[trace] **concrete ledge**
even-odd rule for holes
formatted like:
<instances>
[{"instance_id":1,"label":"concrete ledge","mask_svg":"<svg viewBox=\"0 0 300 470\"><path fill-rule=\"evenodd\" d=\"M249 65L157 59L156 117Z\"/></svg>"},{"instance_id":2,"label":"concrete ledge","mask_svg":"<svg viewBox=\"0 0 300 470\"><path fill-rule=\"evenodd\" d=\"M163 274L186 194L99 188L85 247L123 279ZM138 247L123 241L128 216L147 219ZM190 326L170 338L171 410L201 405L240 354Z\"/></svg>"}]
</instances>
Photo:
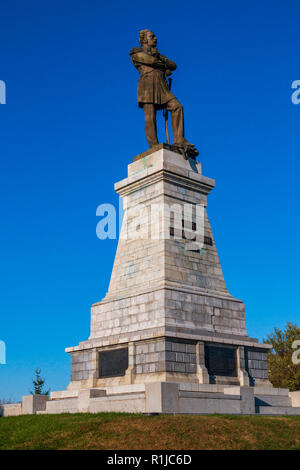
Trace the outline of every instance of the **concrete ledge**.
<instances>
[{"instance_id":1,"label":"concrete ledge","mask_svg":"<svg viewBox=\"0 0 300 470\"><path fill-rule=\"evenodd\" d=\"M17 416L22 414L22 404L20 403L16 403L12 404L6 404L0 405L0 416L4 417L13 416Z\"/></svg>"},{"instance_id":2,"label":"concrete ledge","mask_svg":"<svg viewBox=\"0 0 300 470\"><path fill-rule=\"evenodd\" d=\"M116 412L139 413L145 413L145 393L136 393L136 394L121 396L110 396L98 398L94 398L90 399L89 408L90 413L106 412Z\"/></svg>"},{"instance_id":3,"label":"concrete ledge","mask_svg":"<svg viewBox=\"0 0 300 470\"><path fill-rule=\"evenodd\" d=\"M290 407L292 406L291 402L291 398L287 395L286 396L282 395L257 395L259 396L255 396L255 403L256 407L261 406L286 406Z\"/></svg>"},{"instance_id":4,"label":"concrete ledge","mask_svg":"<svg viewBox=\"0 0 300 470\"><path fill-rule=\"evenodd\" d=\"M288 389L280 388L275 388L268 386L257 386L255 387L254 388L253 386L255 395L266 395L270 396L272 395L281 396L288 396L289 392L289 390Z\"/></svg>"},{"instance_id":5,"label":"concrete ledge","mask_svg":"<svg viewBox=\"0 0 300 470\"><path fill-rule=\"evenodd\" d=\"M108 387L104 387L106 391L107 395L122 394L126 393L139 392L145 392L145 384L129 384L131 385L116 386Z\"/></svg>"},{"instance_id":6,"label":"concrete ledge","mask_svg":"<svg viewBox=\"0 0 300 470\"><path fill-rule=\"evenodd\" d=\"M79 390L65 390L63 391L55 391L50 393L50 399L52 400L68 398L73 398L78 397Z\"/></svg>"},{"instance_id":7,"label":"concrete ledge","mask_svg":"<svg viewBox=\"0 0 300 470\"><path fill-rule=\"evenodd\" d=\"M239 387L236 387L224 388L224 394L227 393L225 394L239 395L240 397L241 402L240 407L240 413L243 414L255 414L255 404L254 391L253 387L243 386Z\"/></svg>"},{"instance_id":8,"label":"concrete ledge","mask_svg":"<svg viewBox=\"0 0 300 470\"><path fill-rule=\"evenodd\" d=\"M291 403L292 407L300 407L300 391L297 391L293 392L289 392L289 396L291 400Z\"/></svg>"},{"instance_id":9,"label":"concrete ledge","mask_svg":"<svg viewBox=\"0 0 300 470\"><path fill-rule=\"evenodd\" d=\"M281 415L292 415L290 416L296 415L300 415L300 407L283 407L269 406L260 406L259 409L259 413L263 415L274 415L272 416Z\"/></svg>"},{"instance_id":10,"label":"concrete ledge","mask_svg":"<svg viewBox=\"0 0 300 470\"><path fill-rule=\"evenodd\" d=\"M218 384L204 384L192 383L182 382L184 383L179 383L179 390L182 391L204 392L219 393L223 393L224 387L228 388L229 386Z\"/></svg>"},{"instance_id":11,"label":"concrete ledge","mask_svg":"<svg viewBox=\"0 0 300 470\"><path fill-rule=\"evenodd\" d=\"M222 413L239 414L255 414L255 404L253 388L249 387L224 387L224 392L220 391L204 391L194 389L197 388L191 383L187 388L186 384L166 383L152 383L146 384L146 412L151 413L177 413L200 414ZM209 389L209 384L205 386Z\"/></svg>"},{"instance_id":12,"label":"concrete ledge","mask_svg":"<svg viewBox=\"0 0 300 470\"><path fill-rule=\"evenodd\" d=\"M26 396L23 396L22 401L22 414L26 415L27 414L34 414L38 411L44 411L46 408L46 404L49 400L49 396L43 395L30 395Z\"/></svg>"},{"instance_id":13,"label":"concrete ledge","mask_svg":"<svg viewBox=\"0 0 300 470\"><path fill-rule=\"evenodd\" d=\"M78 397L78 402L77 404L78 408L78 412L88 412L89 410L90 403L90 399L98 397L105 397L106 395L106 390L98 389L82 389L84 390L79 390Z\"/></svg>"},{"instance_id":14,"label":"concrete ledge","mask_svg":"<svg viewBox=\"0 0 300 470\"><path fill-rule=\"evenodd\" d=\"M212 336L212 332L202 330L188 329L182 326L180 332L178 332L178 327L171 325L167 325L164 327L157 327L143 330L139 332L139 336L135 338L136 331L127 332L113 337L113 335L99 338L90 338L89 340L80 342L78 346L76 346L65 348L65 352L70 353L78 351L84 351L95 348L126 343L130 341L139 341L163 337L170 337L197 341L212 342L240 346L250 347L267 351L271 349L272 345L259 343L255 338L247 338L246 336L234 334L215 332ZM237 299L230 299L239 302ZM161 288L157 290L162 290Z\"/></svg>"},{"instance_id":15,"label":"concrete ledge","mask_svg":"<svg viewBox=\"0 0 300 470\"><path fill-rule=\"evenodd\" d=\"M145 385L146 401L146 412L151 413L165 413L174 412L179 409L179 387L177 383L165 382L156 382L150 383Z\"/></svg>"},{"instance_id":16,"label":"concrete ledge","mask_svg":"<svg viewBox=\"0 0 300 470\"><path fill-rule=\"evenodd\" d=\"M240 396L238 395L233 395L221 393L213 392L201 392L183 391L179 391L179 398L191 398L212 399L218 399L227 400L225 399L234 400L240 400Z\"/></svg>"},{"instance_id":17,"label":"concrete ledge","mask_svg":"<svg viewBox=\"0 0 300 470\"><path fill-rule=\"evenodd\" d=\"M237 414L293 415L300 415L300 391L289 393L287 389L279 389L267 387L229 386L224 385L169 382L150 382L145 384L135 384L120 386L100 388L89 388L71 391L64 391L52 392L51 397L40 395L31 395L23 397L22 403L14 404L0 405L0 416L17 416L23 414L44 414L88 412L92 413L103 412L154 413L177 414L212 414L216 413Z\"/></svg>"},{"instance_id":18,"label":"concrete ledge","mask_svg":"<svg viewBox=\"0 0 300 470\"><path fill-rule=\"evenodd\" d=\"M66 399L56 400L51 400L47 402L47 405L45 411L47 413L77 413L78 411L78 398L64 398ZM42 414L40 413L38 412L38 414Z\"/></svg>"}]
</instances>

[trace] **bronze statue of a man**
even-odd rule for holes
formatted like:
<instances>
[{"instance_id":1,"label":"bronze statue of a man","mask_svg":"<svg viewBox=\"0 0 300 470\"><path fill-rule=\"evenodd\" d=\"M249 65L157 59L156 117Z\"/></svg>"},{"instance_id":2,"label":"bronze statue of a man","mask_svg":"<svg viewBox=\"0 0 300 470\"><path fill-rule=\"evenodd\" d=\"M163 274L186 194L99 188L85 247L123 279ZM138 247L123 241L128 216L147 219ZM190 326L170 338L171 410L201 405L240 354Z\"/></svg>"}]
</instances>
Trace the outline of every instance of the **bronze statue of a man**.
<instances>
[{"instance_id":1,"label":"bronze statue of a man","mask_svg":"<svg viewBox=\"0 0 300 470\"><path fill-rule=\"evenodd\" d=\"M187 158L191 157L195 158L199 153L192 144L187 141L184 136L184 124L183 107L170 90L167 79L177 67L176 63L170 60L166 57L160 54L157 48L157 39L155 35L152 31L146 29L139 32L139 40L141 47L134 47L130 52L132 62L139 72L140 76L137 91L138 105L144 109L145 117L145 129L146 137L150 147L158 145L156 121L156 111L160 109L164 109L171 112L173 136L173 148L183 154Z\"/></svg>"}]
</instances>

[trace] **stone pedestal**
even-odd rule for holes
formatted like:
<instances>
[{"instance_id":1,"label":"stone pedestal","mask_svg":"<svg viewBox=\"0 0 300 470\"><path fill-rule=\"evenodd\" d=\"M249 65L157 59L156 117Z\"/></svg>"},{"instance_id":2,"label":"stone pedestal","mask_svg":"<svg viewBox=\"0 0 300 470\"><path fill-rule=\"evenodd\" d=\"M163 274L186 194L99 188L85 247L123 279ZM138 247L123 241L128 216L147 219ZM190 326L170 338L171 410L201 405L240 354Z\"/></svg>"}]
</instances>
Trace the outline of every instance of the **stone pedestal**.
<instances>
[{"instance_id":1,"label":"stone pedestal","mask_svg":"<svg viewBox=\"0 0 300 470\"><path fill-rule=\"evenodd\" d=\"M247 336L244 303L232 297L226 288L212 232L206 211L207 196L214 186L214 181L202 175L200 162L186 161L163 144L135 158L133 163L128 165L128 177L115 185L116 190L123 198L125 214L108 291L106 297L92 306L90 338L67 350L71 355L71 382L67 390L52 392L50 398L24 397L22 405L0 405L0 415L7 416L25 413L64 413L114 411L148 413L189 413L198 414L221 413L244 414L300 414L300 392L291 393L286 389L274 389L268 381L267 352L270 347Z\"/></svg>"},{"instance_id":2,"label":"stone pedestal","mask_svg":"<svg viewBox=\"0 0 300 470\"><path fill-rule=\"evenodd\" d=\"M246 332L245 307L242 301L232 297L226 287L209 220L206 212L207 196L214 186L215 181L202 175L201 164L193 160L187 161L180 155L171 151L163 144L154 151L145 152L129 165L127 178L115 184L115 189L122 198L125 214L107 295L102 301L94 304L91 311L91 333L89 339L72 348L65 350L72 355L72 365L70 390L74 389L168 382L229 385L233 386L268 385L267 356L268 345L259 344L257 340L249 337Z\"/></svg>"}]
</instances>

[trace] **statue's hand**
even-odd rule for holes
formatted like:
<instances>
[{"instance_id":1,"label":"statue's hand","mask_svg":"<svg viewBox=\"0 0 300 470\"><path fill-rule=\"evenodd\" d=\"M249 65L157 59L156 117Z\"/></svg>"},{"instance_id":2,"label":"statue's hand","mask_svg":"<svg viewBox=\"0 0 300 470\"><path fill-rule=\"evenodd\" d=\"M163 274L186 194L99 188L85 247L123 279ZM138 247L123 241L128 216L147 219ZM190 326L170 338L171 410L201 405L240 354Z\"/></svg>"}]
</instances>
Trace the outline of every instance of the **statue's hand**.
<instances>
[{"instance_id":1,"label":"statue's hand","mask_svg":"<svg viewBox=\"0 0 300 470\"><path fill-rule=\"evenodd\" d=\"M160 60L162 60L167 70L173 71L176 70L177 66L176 63L168 59L167 57L160 55Z\"/></svg>"},{"instance_id":2,"label":"statue's hand","mask_svg":"<svg viewBox=\"0 0 300 470\"><path fill-rule=\"evenodd\" d=\"M172 71L168 69L167 69L165 73L166 77L168 77L172 75Z\"/></svg>"},{"instance_id":3,"label":"statue's hand","mask_svg":"<svg viewBox=\"0 0 300 470\"><path fill-rule=\"evenodd\" d=\"M165 73L167 68L165 61L166 60L163 60L161 56L157 58L155 62L155 67L161 70Z\"/></svg>"}]
</instances>

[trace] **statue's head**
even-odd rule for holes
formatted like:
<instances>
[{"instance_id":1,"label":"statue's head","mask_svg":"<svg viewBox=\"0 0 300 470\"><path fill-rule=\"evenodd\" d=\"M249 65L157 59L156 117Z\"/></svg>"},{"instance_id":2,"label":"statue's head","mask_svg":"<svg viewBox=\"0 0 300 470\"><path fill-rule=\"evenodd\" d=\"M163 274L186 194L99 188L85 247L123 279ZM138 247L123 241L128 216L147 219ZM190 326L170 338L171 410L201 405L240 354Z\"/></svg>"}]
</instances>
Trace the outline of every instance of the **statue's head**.
<instances>
[{"instance_id":1,"label":"statue's head","mask_svg":"<svg viewBox=\"0 0 300 470\"><path fill-rule=\"evenodd\" d=\"M144 45L146 45L150 47L156 47L157 43L157 38L155 35L151 30L145 29L146 30L141 30L139 33L139 40L140 44L143 48Z\"/></svg>"}]
</instances>

